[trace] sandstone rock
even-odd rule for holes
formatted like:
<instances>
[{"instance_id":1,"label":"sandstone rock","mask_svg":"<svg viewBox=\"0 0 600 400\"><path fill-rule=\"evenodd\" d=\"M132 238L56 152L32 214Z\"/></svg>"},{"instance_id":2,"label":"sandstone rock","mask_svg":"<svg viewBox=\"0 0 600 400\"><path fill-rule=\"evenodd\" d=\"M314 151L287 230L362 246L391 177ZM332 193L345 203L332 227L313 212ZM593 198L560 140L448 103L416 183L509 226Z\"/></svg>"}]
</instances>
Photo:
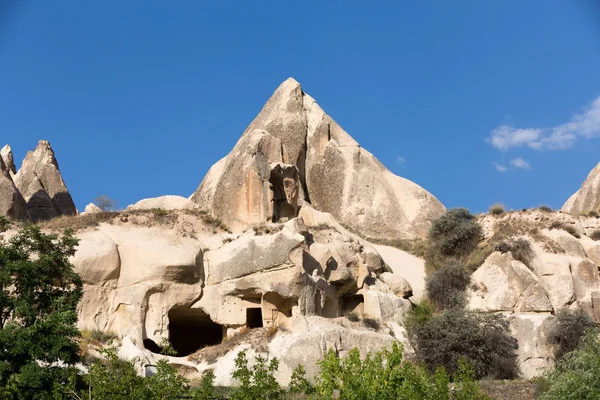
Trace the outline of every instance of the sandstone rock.
<instances>
[{"instance_id":1,"label":"sandstone rock","mask_svg":"<svg viewBox=\"0 0 600 400\"><path fill-rule=\"evenodd\" d=\"M408 281L401 276L397 274L388 272L383 272L385 273L380 274L379 278L390 287L390 288L396 295L406 299L412 297L413 293L412 288Z\"/></svg>"},{"instance_id":2,"label":"sandstone rock","mask_svg":"<svg viewBox=\"0 0 600 400\"><path fill-rule=\"evenodd\" d=\"M197 204L188 199L180 196L168 195L160 197L150 198L141 200L134 204L127 207L127 210L149 210L153 209L174 210L191 210L197 207Z\"/></svg>"},{"instance_id":3,"label":"sandstone rock","mask_svg":"<svg viewBox=\"0 0 600 400\"><path fill-rule=\"evenodd\" d=\"M62 215L75 215L77 211L60 172L54 153L49 142L41 140L34 151L27 153L21 167L15 176L14 183L25 199L29 213L34 221L49 219Z\"/></svg>"},{"instance_id":4,"label":"sandstone rock","mask_svg":"<svg viewBox=\"0 0 600 400\"><path fill-rule=\"evenodd\" d=\"M425 294L425 262L421 259L396 248L388 246L376 245L374 247L378 253L382 256L385 263L389 265L395 275L400 276L406 280L410 286L415 300L420 300Z\"/></svg>"},{"instance_id":5,"label":"sandstone rock","mask_svg":"<svg viewBox=\"0 0 600 400\"><path fill-rule=\"evenodd\" d=\"M510 252L505 253L495 252L472 274L472 285L468 292L468 305L470 309L495 312L500 311L531 312L549 312L553 310L552 305L543 287L538 281L537 277L521 262L514 260Z\"/></svg>"},{"instance_id":6,"label":"sandstone rock","mask_svg":"<svg viewBox=\"0 0 600 400\"><path fill-rule=\"evenodd\" d=\"M6 167L11 175L13 177L16 173L16 167L14 162L14 158L11 147L7 143L0 151L0 157L3 160Z\"/></svg>"},{"instance_id":7,"label":"sandstone rock","mask_svg":"<svg viewBox=\"0 0 600 400\"><path fill-rule=\"evenodd\" d=\"M550 334L555 322L555 317L550 314L545 314L516 314L509 317L510 327L513 335L518 341L519 347L517 351L522 377L528 379L542 375L554 366L554 349L550 342Z\"/></svg>"},{"instance_id":8,"label":"sandstone rock","mask_svg":"<svg viewBox=\"0 0 600 400\"><path fill-rule=\"evenodd\" d=\"M89 203L85 208L83 213L81 214L95 214L100 213L103 211L98 206L93 203Z\"/></svg>"},{"instance_id":9,"label":"sandstone rock","mask_svg":"<svg viewBox=\"0 0 600 400\"><path fill-rule=\"evenodd\" d=\"M585 214L591 211L596 211L600 210L600 162L589 173L579 190L574 193L565 203L561 209L563 212L575 214Z\"/></svg>"},{"instance_id":10,"label":"sandstone rock","mask_svg":"<svg viewBox=\"0 0 600 400\"><path fill-rule=\"evenodd\" d=\"M444 213L444 207L432 195L408 180L395 176L369 153L363 149L327 115L320 108L310 96L304 94L299 84L291 78L280 85L259 114L246 130L230 154L213 166L191 199L235 231L240 231L249 225L295 217L307 201L319 210L331 213L340 222L368 236L378 238L405 238L425 235L431 220Z\"/></svg>"},{"instance_id":11,"label":"sandstone rock","mask_svg":"<svg viewBox=\"0 0 600 400\"><path fill-rule=\"evenodd\" d=\"M92 231L78 234L79 242L76 253L71 259L75 270L81 276L83 283L102 286L108 283L115 288L120 275L120 255L116 243L107 235L99 231Z\"/></svg>"},{"instance_id":12,"label":"sandstone rock","mask_svg":"<svg viewBox=\"0 0 600 400\"><path fill-rule=\"evenodd\" d=\"M25 201L15 185L12 178L9 170L6 166L2 156L0 159L0 215L4 215L10 218L19 220L20 219L24 219L28 217L27 207Z\"/></svg>"}]
</instances>

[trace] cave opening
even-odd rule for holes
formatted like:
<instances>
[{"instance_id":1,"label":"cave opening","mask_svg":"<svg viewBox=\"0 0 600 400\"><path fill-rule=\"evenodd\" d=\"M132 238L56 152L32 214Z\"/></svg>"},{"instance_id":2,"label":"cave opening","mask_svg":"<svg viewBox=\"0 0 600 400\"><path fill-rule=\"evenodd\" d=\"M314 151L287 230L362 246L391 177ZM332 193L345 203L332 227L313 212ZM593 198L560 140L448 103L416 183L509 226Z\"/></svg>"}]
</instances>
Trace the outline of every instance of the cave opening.
<instances>
[{"instance_id":1,"label":"cave opening","mask_svg":"<svg viewBox=\"0 0 600 400\"><path fill-rule=\"evenodd\" d=\"M223 326L212 321L209 315L200 309L182 308L175 308L168 312L169 324L169 341L179 357L189 355L204 347L220 344L223 338Z\"/></svg>"},{"instance_id":2,"label":"cave opening","mask_svg":"<svg viewBox=\"0 0 600 400\"><path fill-rule=\"evenodd\" d=\"M298 212L298 199L299 193L298 170L295 166L282 166L278 164L271 171L269 179L273 193L273 212L271 218L271 222L277 222L283 219L290 219L296 217Z\"/></svg>"},{"instance_id":3,"label":"cave opening","mask_svg":"<svg viewBox=\"0 0 600 400\"><path fill-rule=\"evenodd\" d=\"M246 326L249 328L261 328L263 327L263 323L262 310L261 308L247 308L246 311Z\"/></svg>"},{"instance_id":4,"label":"cave opening","mask_svg":"<svg viewBox=\"0 0 600 400\"><path fill-rule=\"evenodd\" d=\"M341 312L345 315L348 313L357 313L362 314L362 309L364 302L364 296L360 294L348 294L341 297L340 300Z\"/></svg>"},{"instance_id":5,"label":"cave opening","mask_svg":"<svg viewBox=\"0 0 600 400\"><path fill-rule=\"evenodd\" d=\"M144 349L145 348L154 353L160 354L162 350L160 346L154 341L151 339L147 338L143 340Z\"/></svg>"}]
</instances>

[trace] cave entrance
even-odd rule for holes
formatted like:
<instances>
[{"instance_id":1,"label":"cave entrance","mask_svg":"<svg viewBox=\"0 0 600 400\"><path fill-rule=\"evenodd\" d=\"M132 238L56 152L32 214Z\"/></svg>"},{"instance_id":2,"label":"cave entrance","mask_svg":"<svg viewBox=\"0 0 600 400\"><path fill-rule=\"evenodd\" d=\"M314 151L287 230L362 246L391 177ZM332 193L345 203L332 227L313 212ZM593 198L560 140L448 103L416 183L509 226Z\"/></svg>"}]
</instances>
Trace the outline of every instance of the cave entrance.
<instances>
[{"instance_id":1,"label":"cave entrance","mask_svg":"<svg viewBox=\"0 0 600 400\"><path fill-rule=\"evenodd\" d=\"M175 308L168 312L169 324L169 340L172 346L180 357L189 355L204 347L220 344L223 337L223 327L211 320L209 315L200 309L182 308Z\"/></svg>"},{"instance_id":2,"label":"cave entrance","mask_svg":"<svg viewBox=\"0 0 600 400\"><path fill-rule=\"evenodd\" d=\"M247 308L246 311L246 326L249 328L262 328L263 326L262 309L260 308Z\"/></svg>"},{"instance_id":3,"label":"cave entrance","mask_svg":"<svg viewBox=\"0 0 600 400\"><path fill-rule=\"evenodd\" d=\"M342 314L353 313L357 313L362 314L364 302L364 298L363 295L355 294L350 294L341 297L340 302L341 310Z\"/></svg>"},{"instance_id":4,"label":"cave entrance","mask_svg":"<svg viewBox=\"0 0 600 400\"><path fill-rule=\"evenodd\" d=\"M291 219L296 217L298 212L299 182L299 178L298 169L294 166L283 166L278 164L271 170L269 180L273 194L273 209L272 222L277 222L283 218Z\"/></svg>"}]
</instances>

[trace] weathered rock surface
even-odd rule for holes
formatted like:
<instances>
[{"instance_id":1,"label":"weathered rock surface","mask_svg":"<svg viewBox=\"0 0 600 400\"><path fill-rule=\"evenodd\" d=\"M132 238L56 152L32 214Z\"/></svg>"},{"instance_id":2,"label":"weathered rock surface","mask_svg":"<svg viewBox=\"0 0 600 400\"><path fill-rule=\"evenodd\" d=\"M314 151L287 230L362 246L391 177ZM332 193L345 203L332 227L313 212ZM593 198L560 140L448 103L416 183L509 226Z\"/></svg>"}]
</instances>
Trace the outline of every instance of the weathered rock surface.
<instances>
[{"instance_id":1,"label":"weathered rock surface","mask_svg":"<svg viewBox=\"0 0 600 400\"><path fill-rule=\"evenodd\" d=\"M143 199L134 204L127 207L127 210L149 210L153 209L174 210L191 210L197 207L197 204L188 199L181 196L169 195L153 198Z\"/></svg>"},{"instance_id":2,"label":"weathered rock surface","mask_svg":"<svg viewBox=\"0 0 600 400\"><path fill-rule=\"evenodd\" d=\"M8 170L12 177L16 174L16 167L14 162L14 158L11 147L7 143L0 151L0 157L4 162L5 166Z\"/></svg>"},{"instance_id":3,"label":"weathered rock surface","mask_svg":"<svg viewBox=\"0 0 600 400\"><path fill-rule=\"evenodd\" d=\"M25 200L31 218L35 221L50 219L62 215L75 215L77 211L60 172L54 153L48 141L41 140L34 151L28 152L19 170L14 177L15 184Z\"/></svg>"},{"instance_id":4,"label":"weathered rock surface","mask_svg":"<svg viewBox=\"0 0 600 400\"><path fill-rule=\"evenodd\" d=\"M97 214L102 212L102 210L97 205L93 203L89 203L85 208L83 213L81 214Z\"/></svg>"},{"instance_id":5,"label":"weathered rock surface","mask_svg":"<svg viewBox=\"0 0 600 400\"><path fill-rule=\"evenodd\" d=\"M431 220L442 214L445 208L435 197L414 183L392 174L372 155L362 148L305 93L297 82L291 78L280 85L259 114L246 130L230 154L213 166L191 199L235 231L241 231L250 225L296 217L305 203L311 203L316 209L330 213L341 223L366 236L377 238L406 238L425 235Z\"/></svg>"},{"instance_id":6,"label":"weathered rock surface","mask_svg":"<svg viewBox=\"0 0 600 400\"><path fill-rule=\"evenodd\" d=\"M586 214L591 211L600 211L600 162L589 173L579 190L574 193L565 203L562 207L561 211L574 214Z\"/></svg>"},{"instance_id":7,"label":"weathered rock surface","mask_svg":"<svg viewBox=\"0 0 600 400\"><path fill-rule=\"evenodd\" d=\"M0 215L4 215L14 219L24 219L28 217L27 207L24 199L13 182L10 171L7 167L4 161L4 157L0 157Z\"/></svg>"}]
</instances>

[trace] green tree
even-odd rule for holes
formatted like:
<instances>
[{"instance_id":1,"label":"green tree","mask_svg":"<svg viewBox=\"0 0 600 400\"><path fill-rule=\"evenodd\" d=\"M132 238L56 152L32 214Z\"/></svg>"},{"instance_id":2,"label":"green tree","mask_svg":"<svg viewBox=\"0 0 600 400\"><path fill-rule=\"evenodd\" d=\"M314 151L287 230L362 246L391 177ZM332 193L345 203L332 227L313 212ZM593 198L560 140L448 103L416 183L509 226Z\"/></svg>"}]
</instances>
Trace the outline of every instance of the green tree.
<instances>
[{"instance_id":1,"label":"green tree","mask_svg":"<svg viewBox=\"0 0 600 400\"><path fill-rule=\"evenodd\" d=\"M77 318L76 307L82 293L82 281L74 271L68 257L74 255L78 240L67 230L61 237L42 233L37 226L26 224L7 242L0 242L0 389L5 398L30 399L51 399L53 390L71 382L76 372L74 365L80 361L77 339L80 335L76 327Z\"/></svg>"},{"instance_id":2,"label":"green tree","mask_svg":"<svg viewBox=\"0 0 600 400\"><path fill-rule=\"evenodd\" d=\"M88 391L92 399L115 400L136 399L149 398L149 391L144 382L144 378L137 375L134 366L129 362L122 360L118 357L116 348L113 347L101 350L104 359L96 362L89 369L89 373L85 377L88 387Z\"/></svg>"},{"instance_id":3,"label":"green tree","mask_svg":"<svg viewBox=\"0 0 600 400\"><path fill-rule=\"evenodd\" d=\"M253 400L257 399L276 400L283 398L284 392L275 378L274 373L278 370L279 362L276 358L271 359L267 364L267 359L260 356L254 360L254 364L250 367L245 351L240 351L235 360L235 369L233 373L233 378L237 379L240 383L239 387L235 388L231 395L231 400Z\"/></svg>"}]
</instances>

